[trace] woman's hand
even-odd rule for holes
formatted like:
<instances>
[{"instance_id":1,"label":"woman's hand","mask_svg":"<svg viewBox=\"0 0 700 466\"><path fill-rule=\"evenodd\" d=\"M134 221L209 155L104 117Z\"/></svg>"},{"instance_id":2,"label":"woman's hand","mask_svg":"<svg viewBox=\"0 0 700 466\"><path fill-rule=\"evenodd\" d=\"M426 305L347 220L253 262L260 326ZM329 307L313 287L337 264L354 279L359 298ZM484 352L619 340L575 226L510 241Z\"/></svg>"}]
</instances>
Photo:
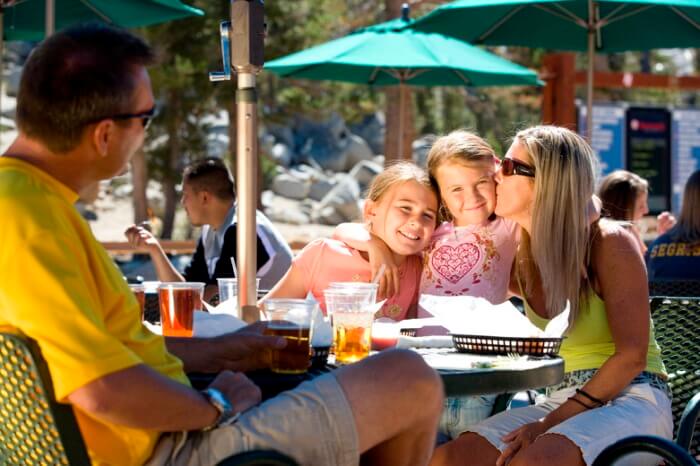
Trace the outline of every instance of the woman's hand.
<instances>
[{"instance_id":1,"label":"woman's hand","mask_svg":"<svg viewBox=\"0 0 700 466\"><path fill-rule=\"evenodd\" d=\"M381 239L373 235L368 245L368 257L371 269L372 279L373 281L378 274L384 264L384 271L379 283L377 295L378 300L389 298L399 292L399 267L395 264L393 253Z\"/></svg>"},{"instance_id":2,"label":"woman's hand","mask_svg":"<svg viewBox=\"0 0 700 466\"><path fill-rule=\"evenodd\" d=\"M502 440L507 443L507 446L497 460L496 466L504 466L521 450L528 447L536 440L538 436L544 433L548 430L548 426L542 421L538 421L532 423L526 424L504 436Z\"/></svg>"}]
</instances>

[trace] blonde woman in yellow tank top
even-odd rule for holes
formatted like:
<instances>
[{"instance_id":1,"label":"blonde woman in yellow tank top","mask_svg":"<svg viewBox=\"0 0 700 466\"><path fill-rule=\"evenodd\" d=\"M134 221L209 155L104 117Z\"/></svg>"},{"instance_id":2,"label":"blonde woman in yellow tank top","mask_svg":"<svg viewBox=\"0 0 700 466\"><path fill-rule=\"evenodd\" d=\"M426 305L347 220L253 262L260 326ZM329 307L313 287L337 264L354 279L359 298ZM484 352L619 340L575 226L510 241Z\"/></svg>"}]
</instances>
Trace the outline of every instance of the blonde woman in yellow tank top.
<instances>
[{"instance_id":1,"label":"blonde woman in yellow tank top","mask_svg":"<svg viewBox=\"0 0 700 466\"><path fill-rule=\"evenodd\" d=\"M577 134L564 128L540 125L518 133L497 174L497 215L516 221L522 228L522 237L511 280L511 291L525 300L528 318L541 328L570 302L570 324L560 353L565 361L566 376L563 383L549 389L546 401L539 405L510 410L485 420L466 433L436 450L430 466L453 465L570 466L589 465L606 446L625 436L651 434L672 438L672 424L669 392L665 380L666 375L650 323L646 270L635 240L628 231L606 220L588 221L587 205L594 192L596 156L590 146ZM658 464L652 456L632 455L626 458L627 464L642 465Z\"/></svg>"}]
</instances>

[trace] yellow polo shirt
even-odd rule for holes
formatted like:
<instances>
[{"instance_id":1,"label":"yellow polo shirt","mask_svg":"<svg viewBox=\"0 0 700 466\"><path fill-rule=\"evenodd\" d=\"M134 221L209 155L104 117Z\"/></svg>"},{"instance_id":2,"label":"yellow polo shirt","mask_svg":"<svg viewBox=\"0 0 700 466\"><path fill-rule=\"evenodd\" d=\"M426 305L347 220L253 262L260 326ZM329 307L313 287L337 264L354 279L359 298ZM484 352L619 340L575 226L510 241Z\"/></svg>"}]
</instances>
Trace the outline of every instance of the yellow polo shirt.
<instances>
[{"instance_id":1,"label":"yellow polo shirt","mask_svg":"<svg viewBox=\"0 0 700 466\"><path fill-rule=\"evenodd\" d=\"M0 326L14 327L37 341L48 364L57 400L65 402L67 396L77 389L108 374L139 364L145 364L164 375L188 385L180 360L167 353L163 338L152 334L141 324L139 306L115 264L94 237L89 227L74 207L77 194L44 172L23 161L0 156ZM142 464L149 458L160 432L129 428L99 420L75 408L77 420L93 464L132 465Z\"/></svg>"}]
</instances>

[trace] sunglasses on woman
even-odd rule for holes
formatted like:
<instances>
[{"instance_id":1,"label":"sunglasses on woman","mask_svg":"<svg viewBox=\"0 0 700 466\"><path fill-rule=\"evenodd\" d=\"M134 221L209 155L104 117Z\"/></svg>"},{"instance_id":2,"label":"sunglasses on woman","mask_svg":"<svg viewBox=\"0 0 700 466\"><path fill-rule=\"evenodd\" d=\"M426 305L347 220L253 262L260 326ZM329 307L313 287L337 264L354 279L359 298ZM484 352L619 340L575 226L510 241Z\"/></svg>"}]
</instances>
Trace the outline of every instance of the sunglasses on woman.
<instances>
[{"instance_id":1,"label":"sunglasses on woman","mask_svg":"<svg viewBox=\"0 0 700 466\"><path fill-rule=\"evenodd\" d=\"M500 163L501 171L504 176L508 176L517 175L535 178L535 172L534 168L515 159L509 158L504 158Z\"/></svg>"}]
</instances>

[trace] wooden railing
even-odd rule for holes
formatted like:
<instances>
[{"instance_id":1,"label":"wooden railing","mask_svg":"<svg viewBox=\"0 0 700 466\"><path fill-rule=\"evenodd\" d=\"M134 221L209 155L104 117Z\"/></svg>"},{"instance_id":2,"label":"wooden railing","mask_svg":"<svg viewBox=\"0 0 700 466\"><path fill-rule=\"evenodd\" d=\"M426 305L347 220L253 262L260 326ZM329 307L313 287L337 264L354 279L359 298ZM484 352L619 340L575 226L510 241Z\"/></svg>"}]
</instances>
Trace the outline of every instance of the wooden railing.
<instances>
[{"instance_id":1,"label":"wooden railing","mask_svg":"<svg viewBox=\"0 0 700 466\"><path fill-rule=\"evenodd\" d=\"M196 248L196 242L193 240L178 241L172 240L161 240L160 243L167 254L193 254ZM110 254L115 255L141 253L147 253L146 249L135 249L127 242L103 242L101 243Z\"/></svg>"}]
</instances>

